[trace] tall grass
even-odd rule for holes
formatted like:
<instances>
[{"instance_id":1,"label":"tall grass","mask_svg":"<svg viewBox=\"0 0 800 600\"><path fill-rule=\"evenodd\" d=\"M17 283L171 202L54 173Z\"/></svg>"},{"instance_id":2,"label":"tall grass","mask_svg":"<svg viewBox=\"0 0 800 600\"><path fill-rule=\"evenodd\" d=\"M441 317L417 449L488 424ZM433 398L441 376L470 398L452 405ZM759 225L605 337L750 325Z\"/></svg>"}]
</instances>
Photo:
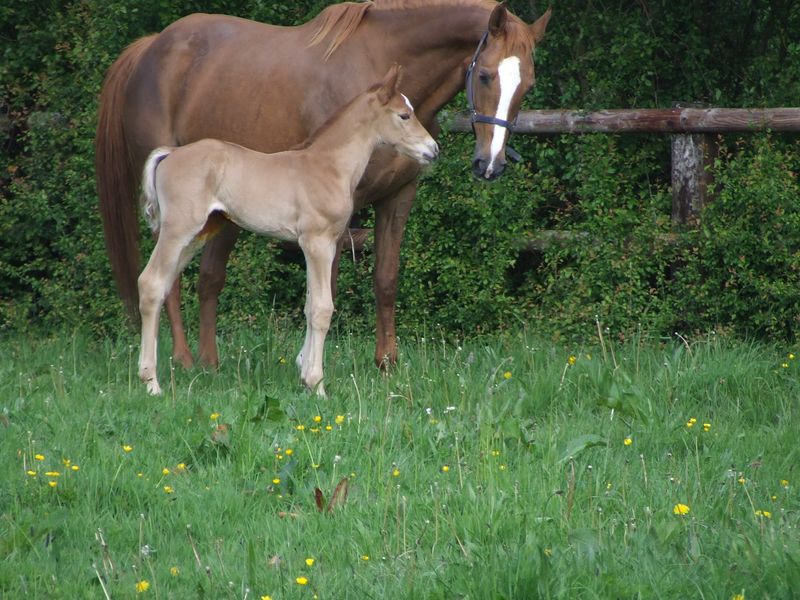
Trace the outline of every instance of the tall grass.
<instances>
[{"instance_id":1,"label":"tall grass","mask_svg":"<svg viewBox=\"0 0 800 600\"><path fill-rule=\"evenodd\" d=\"M328 342L326 380L330 398L323 401L302 391L293 362L301 335L273 323L263 331L240 330L223 338L220 374L169 369L168 350L161 353L163 397L148 397L137 379L134 339L95 341L77 332L46 339L7 338L0 344L0 594L4 598L640 598L790 598L800 586L798 466L798 363L785 348L714 339L661 341L642 338L619 346L600 330L592 347L557 347L523 331L515 335L458 342L435 336L401 341L401 360L392 375L384 376L371 367L372 340L339 331ZM350 494L333 492L346 477Z\"/></svg>"}]
</instances>

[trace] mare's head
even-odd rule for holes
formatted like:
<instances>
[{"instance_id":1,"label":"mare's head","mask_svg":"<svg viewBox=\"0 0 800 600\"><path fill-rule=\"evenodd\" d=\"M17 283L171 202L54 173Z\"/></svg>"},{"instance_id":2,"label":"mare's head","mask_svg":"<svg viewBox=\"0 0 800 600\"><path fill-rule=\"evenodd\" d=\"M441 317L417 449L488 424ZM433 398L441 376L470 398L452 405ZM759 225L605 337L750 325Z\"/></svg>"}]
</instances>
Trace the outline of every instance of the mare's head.
<instances>
[{"instance_id":1,"label":"mare's head","mask_svg":"<svg viewBox=\"0 0 800 600\"><path fill-rule=\"evenodd\" d=\"M374 94L374 104L377 114L373 122L378 129L382 143L392 146L396 151L409 157L422 164L428 164L438 156L439 149L437 144L417 118L413 107L408 98L399 91L399 84L401 76L401 66L394 64L389 70L381 82L371 88L370 93Z\"/></svg>"},{"instance_id":2,"label":"mare's head","mask_svg":"<svg viewBox=\"0 0 800 600\"><path fill-rule=\"evenodd\" d=\"M502 174L506 164L505 145L519 111L524 94L532 87L535 81L533 54L536 45L543 37L551 13L550 9L532 25L527 25L508 13L505 4L501 2L491 13L486 32L475 52L466 80L467 95L476 141L472 170L475 177L492 181Z\"/></svg>"}]
</instances>

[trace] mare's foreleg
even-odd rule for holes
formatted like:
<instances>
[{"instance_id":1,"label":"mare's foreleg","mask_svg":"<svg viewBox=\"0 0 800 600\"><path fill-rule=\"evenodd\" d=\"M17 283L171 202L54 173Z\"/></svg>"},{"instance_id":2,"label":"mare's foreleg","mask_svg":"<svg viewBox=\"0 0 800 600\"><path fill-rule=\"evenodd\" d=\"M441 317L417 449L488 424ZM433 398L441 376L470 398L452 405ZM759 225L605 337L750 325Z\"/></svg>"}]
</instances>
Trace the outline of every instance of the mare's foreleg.
<instances>
[{"instance_id":1,"label":"mare's foreleg","mask_svg":"<svg viewBox=\"0 0 800 600\"><path fill-rule=\"evenodd\" d=\"M177 277L194 254L197 248L189 239L170 236L163 228L149 261L138 280L140 312L142 321L141 346L139 361L139 378L147 384L147 389L150 394L157 395L162 391L157 379L157 341L161 308L167 294Z\"/></svg>"},{"instance_id":2,"label":"mare's foreleg","mask_svg":"<svg viewBox=\"0 0 800 600\"><path fill-rule=\"evenodd\" d=\"M416 194L417 182L414 180L399 190L397 194L386 198L375 205L375 247L374 290L376 301L376 333L377 339L375 355L375 364L384 370L397 362L397 347L395 323L395 310L399 264L400 248L409 214Z\"/></svg>"},{"instance_id":3,"label":"mare's foreleg","mask_svg":"<svg viewBox=\"0 0 800 600\"><path fill-rule=\"evenodd\" d=\"M227 220L215 236L208 241L200 261L198 289L200 304L199 357L201 364L216 369L219 364L219 360L216 336L217 332L217 314L218 300L226 279L226 266L241 229Z\"/></svg>"},{"instance_id":4,"label":"mare's foreleg","mask_svg":"<svg viewBox=\"0 0 800 600\"><path fill-rule=\"evenodd\" d=\"M307 269L307 288L305 312L307 323L306 341L301 352L301 379L308 389L324 397L325 393L323 381L324 342L329 328L334 308L331 290L331 270L336 250L336 238L301 236L299 242L305 256Z\"/></svg>"}]
</instances>

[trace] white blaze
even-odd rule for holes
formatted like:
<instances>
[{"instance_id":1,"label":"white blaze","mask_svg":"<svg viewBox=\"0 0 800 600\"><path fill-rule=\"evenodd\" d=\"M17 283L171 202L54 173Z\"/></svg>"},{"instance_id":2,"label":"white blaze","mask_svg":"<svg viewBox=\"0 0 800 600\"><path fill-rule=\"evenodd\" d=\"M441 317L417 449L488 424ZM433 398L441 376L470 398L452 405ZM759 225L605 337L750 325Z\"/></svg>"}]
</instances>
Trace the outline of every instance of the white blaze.
<instances>
[{"instance_id":1,"label":"white blaze","mask_svg":"<svg viewBox=\"0 0 800 600\"><path fill-rule=\"evenodd\" d=\"M515 93L521 82L520 65L520 59L514 55L502 60L498 66L498 72L500 88L500 96L495 117L507 121L511 102ZM494 125L490 150L490 163L484 175L488 178L493 173L495 161L504 146L506 128L499 125Z\"/></svg>"},{"instance_id":2,"label":"white blaze","mask_svg":"<svg viewBox=\"0 0 800 600\"><path fill-rule=\"evenodd\" d=\"M401 95L405 101L406 104L411 111L414 112L414 108L407 96L406 96L403 94L401 94Z\"/></svg>"}]
</instances>

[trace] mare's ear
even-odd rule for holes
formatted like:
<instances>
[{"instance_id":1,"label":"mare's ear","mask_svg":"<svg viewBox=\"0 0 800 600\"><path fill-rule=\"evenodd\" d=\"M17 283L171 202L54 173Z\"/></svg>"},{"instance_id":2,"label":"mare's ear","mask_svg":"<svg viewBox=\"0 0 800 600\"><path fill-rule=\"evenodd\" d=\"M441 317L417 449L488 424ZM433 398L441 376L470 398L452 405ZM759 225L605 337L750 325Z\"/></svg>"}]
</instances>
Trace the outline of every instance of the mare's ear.
<instances>
[{"instance_id":1,"label":"mare's ear","mask_svg":"<svg viewBox=\"0 0 800 600\"><path fill-rule=\"evenodd\" d=\"M381 83L378 93L378 100L384 105L388 103L395 95L401 78L402 68L399 64L395 63L388 70Z\"/></svg>"},{"instance_id":2,"label":"mare's ear","mask_svg":"<svg viewBox=\"0 0 800 600\"><path fill-rule=\"evenodd\" d=\"M549 7L545 13L530 26L530 32L535 46L544 36L546 28L552 13L552 7Z\"/></svg>"},{"instance_id":3,"label":"mare's ear","mask_svg":"<svg viewBox=\"0 0 800 600\"><path fill-rule=\"evenodd\" d=\"M507 10L505 2L500 2L493 10L490 16L488 26L488 30L492 36L497 37L501 36L504 33L508 16Z\"/></svg>"}]
</instances>

